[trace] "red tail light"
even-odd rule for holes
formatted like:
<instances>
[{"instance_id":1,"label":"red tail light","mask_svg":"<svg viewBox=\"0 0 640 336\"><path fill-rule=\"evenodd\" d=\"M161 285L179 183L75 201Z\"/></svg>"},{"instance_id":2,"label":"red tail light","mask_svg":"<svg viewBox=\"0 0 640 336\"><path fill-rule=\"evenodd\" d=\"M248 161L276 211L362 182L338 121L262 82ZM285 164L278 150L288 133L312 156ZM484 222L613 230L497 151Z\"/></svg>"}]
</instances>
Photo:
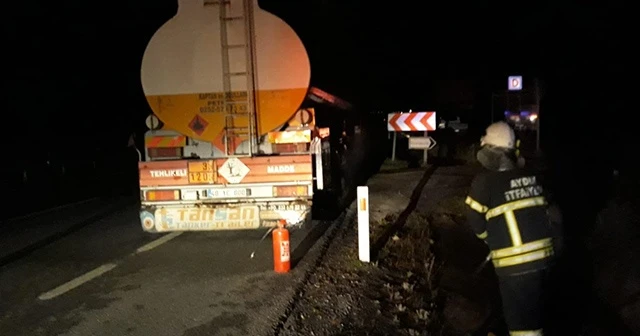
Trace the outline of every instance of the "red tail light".
<instances>
[{"instance_id":1,"label":"red tail light","mask_svg":"<svg viewBox=\"0 0 640 336\"><path fill-rule=\"evenodd\" d=\"M179 147L175 147L177 148L148 148L148 154L151 159L164 158L179 158L182 156L182 152L183 148Z\"/></svg>"},{"instance_id":2,"label":"red tail light","mask_svg":"<svg viewBox=\"0 0 640 336\"><path fill-rule=\"evenodd\" d=\"M310 144L308 143L298 143L296 144L272 144L272 149L274 153L304 153L309 151L309 148Z\"/></svg>"},{"instance_id":3,"label":"red tail light","mask_svg":"<svg viewBox=\"0 0 640 336\"><path fill-rule=\"evenodd\" d=\"M273 187L273 196L276 197L285 197L304 196L308 196L308 186L276 186L278 187Z\"/></svg>"}]
</instances>

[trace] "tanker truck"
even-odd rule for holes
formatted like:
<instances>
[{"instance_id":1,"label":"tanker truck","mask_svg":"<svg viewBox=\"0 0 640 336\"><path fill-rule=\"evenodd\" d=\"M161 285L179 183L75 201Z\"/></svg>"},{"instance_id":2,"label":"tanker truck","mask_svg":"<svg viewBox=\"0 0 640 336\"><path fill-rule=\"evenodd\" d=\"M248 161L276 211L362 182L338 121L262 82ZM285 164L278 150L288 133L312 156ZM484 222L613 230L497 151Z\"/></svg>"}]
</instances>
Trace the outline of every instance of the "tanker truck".
<instances>
[{"instance_id":1,"label":"tanker truck","mask_svg":"<svg viewBox=\"0 0 640 336\"><path fill-rule=\"evenodd\" d=\"M332 149L331 128L320 128L316 123L315 109L304 104L310 101L330 103L343 108L350 108L348 103L319 89L310 87L310 61L302 42L292 28L279 18L259 7L256 0L179 0L177 14L157 30L150 40L143 55L141 70L141 81L145 96L152 112L146 120L144 159L139 162L139 177L141 204L140 217L143 230L150 232L232 230L246 230L272 227L282 220L292 225L308 222L315 195L339 193L340 182L336 175L336 150Z\"/></svg>"}]
</instances>

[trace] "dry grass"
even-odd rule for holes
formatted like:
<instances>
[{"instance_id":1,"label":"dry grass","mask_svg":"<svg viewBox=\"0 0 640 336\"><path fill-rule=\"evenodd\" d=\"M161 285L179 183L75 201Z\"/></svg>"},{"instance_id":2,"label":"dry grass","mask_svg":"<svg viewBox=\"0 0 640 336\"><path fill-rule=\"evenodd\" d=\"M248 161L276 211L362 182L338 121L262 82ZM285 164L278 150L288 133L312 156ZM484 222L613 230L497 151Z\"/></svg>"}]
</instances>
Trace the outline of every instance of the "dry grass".
<instances>
[{"instance_id":1,"label":"dry grass","mask_svg":"<svg viewBox=\"0 0 640 336\"><path fill-rule=\"evenodd\" d=\"M318 268L310 280L306 291L281 335L409 335L414 336L431 335L430 330L437 328L435 320L439 318L436 309L435 299L438 295L435 286L436 263L432 250L432 234L425 216L418 214L412 214L401 231L388 242L375 263L363 263L358 258L356 223L337 237L326 257L326 261ZM387 217L372 227L372 241L397 218L396 214Z\"/></svg>"},{"instance_id":2,"label":"dry grass","mask_svg":"<svg viewBox=\"0 0 640 336\"><path fill-rule=\"evenodd\" d=\"M380 169L381 172L406 168L408 168L408 162L404 160L400 160L396 159L395 161L391 161L393 160L387 158L383 163Z\"/></svg>"},{"instance_id":3,"label":"dry grass","mask_svg":"<svg viewBox=\"0 0 640 336\"><path fill-rule=\"evenodd\" d=\"M425 215L414 213L409 216L405 225L387 244L381 252L377 266L383 271L386 281L382 290L384 295L380 301L380 311L396 325L400 334L415 335L428 335L432 327L434 314L436 307L435 300L438 295L435 280L437 269L435 258L432 248L433 242L431 229Z\"/></svg>"},{"instance_id":4,"label":"dry grass","mask_svg":"<svg viewBox=\"0 0 640 336\"><path fill-rule=\"evenodd\" d=\"M432 212L437 213L442 213L460 215L464 215L468 208L464 201L465 201L465 196L455 196L444 199L438 203L436 209Z\"/></svg>"}]
</instances>

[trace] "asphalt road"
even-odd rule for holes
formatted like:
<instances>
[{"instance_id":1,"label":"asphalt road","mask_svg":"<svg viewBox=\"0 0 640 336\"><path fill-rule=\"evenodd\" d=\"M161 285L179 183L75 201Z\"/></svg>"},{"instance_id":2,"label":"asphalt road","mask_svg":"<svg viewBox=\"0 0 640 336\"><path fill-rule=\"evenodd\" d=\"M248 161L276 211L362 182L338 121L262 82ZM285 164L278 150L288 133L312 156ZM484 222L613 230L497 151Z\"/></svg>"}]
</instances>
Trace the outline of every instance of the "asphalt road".
<instances>
[{"instance_id":1,"label":"asphalt road","mask_svg":"<svg viewBox=\"0 0 640 336\"><path fill-rule=\"evenodd\" d=\"M0 335L220 335L258 335L270 333L293 296L296 284L302 279L305 266L303 261L287 275L276 275L272 270L271 240L258 241L266 231L222 232L189 232L180 234L150 235L141 230L136 206L129 206L114 213L0 268ZM310 230L299 230L291 233L292 257L311 246L299 243L310 234ZM317 228L327 228L328 222L314 222ZM255 248L255 258L249 258ZM323 233L315 229L316 236Z\"/></svg>"}]
</instances>

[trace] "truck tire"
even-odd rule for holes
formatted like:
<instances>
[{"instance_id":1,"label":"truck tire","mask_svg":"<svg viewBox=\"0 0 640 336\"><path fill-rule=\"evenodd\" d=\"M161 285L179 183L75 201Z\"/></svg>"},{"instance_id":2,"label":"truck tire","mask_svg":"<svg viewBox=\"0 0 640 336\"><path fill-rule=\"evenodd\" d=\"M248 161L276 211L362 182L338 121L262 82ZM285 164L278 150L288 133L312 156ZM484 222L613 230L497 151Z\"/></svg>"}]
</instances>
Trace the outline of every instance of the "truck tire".
<instances>
[{"instance_id":1,"label":"truck tire","mask_svg":"<svg viewBox=\"0 0 640 336\"><path fill-rule=\"evenodd\" d=\"M340 197L334 193L330 191L318 190L314 195L312 207L312 212L311 210L313 220L332 220L338 217L339 213L340 213L339 204Z\"/></svg>"}]
</instances>

